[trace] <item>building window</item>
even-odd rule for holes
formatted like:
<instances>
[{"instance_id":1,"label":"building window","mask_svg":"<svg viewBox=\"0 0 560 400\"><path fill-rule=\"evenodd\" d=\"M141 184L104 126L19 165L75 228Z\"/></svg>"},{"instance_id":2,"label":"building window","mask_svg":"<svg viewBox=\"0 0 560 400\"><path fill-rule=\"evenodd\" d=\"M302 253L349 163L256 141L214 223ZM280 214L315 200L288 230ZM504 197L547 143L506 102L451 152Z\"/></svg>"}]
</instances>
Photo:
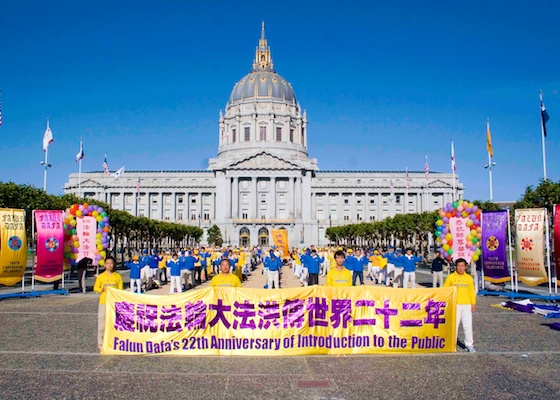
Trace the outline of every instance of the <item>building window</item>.
<instances>
[{"instance_id":1,"label":"building window","mask_svg":"<svg viewBox=\"0 0 560 400\"><path fill-rule=\"evenodd\" d=\"M281 142L282 140L282 131L280 127L277 127L276 130L276 141Z\"/></svg>"},{"instance_id":2,"label":"building window","mask_svg":"<svg viewBox=\"0 0 560 400\"><path fill-rule=\"evenodd\" d=\"M207 212L206 211L203 215L203 219L206 221L208 221L210 218L210 214Z\"/></svg>"},{"instance_id":3,"label":"building window","mask_svg":"<svg viewBox=\"0 0 560 400\"><path fill-rule=\"evenodd\" d=\"M197 202L196 197L194 196L191 197L191 202L192 204L196 204Z\"/></svg>"},{"instance_id":4,"label":"building window","mask_svg":"<svg viewBox=\"0 0 560 400\"><path fill-rule=\"evenodd\" d=\"M370 204L375 204L375 200L374 199L370 199Z\"/></svg>"},{"instance_id":5,"label":"building window","mask_svg":"<svg viewBox=\"0 0 560 400\"><path fill-rule=\"evenodd\" d=\"M375 216L371 215L370 214L370 219L369 217L370 221L375 221Z\"/></svg>"},{"instance_id":6,"label":"building window","mask_svg":"<svg viewBox=\"0 0 560 400\"><path fill-rule=\"evenodd\" d=\"M290 129L290 142L292 142L293 144L294 140L294 129Z\"/></svg>"},{"instance_id":7,"label":"building window","mask_svg":"<svg viewBox=\"0 0 560 400\"><path fill-rule=\"evenodd\" d=\"M349 199L347 198L344 199L344 204L349 204Z\"/></svg>"},{"instance_id":8,"label":"building window","mask_svg":"<svg viewBox=\"0 0 560 400\"><path fill-rule=\"evenodd\" d=\"M248 211L246 210L245 209L242 213L242 219L248 219Z\"/></svg>"},{"instance_id":9,"label":"building window","mask_svg":"<svg viewBox=\"0 0 560 400\"><path fill-rule=\"evenodd\" d=\"M158 204L158 197L156 196L152 196L152 204Z\"/></svg>"},{"instance_id":10,"label":"building window","mask_svg":"<svg viewBox=\"0 0 560 400\"><path fill-rule=\"evenodd\" d=\"M260 129L260 141L266 141L266 126L261 126Z\"/></svg>"},{"instance_id":11,"label":"building window","mask_svg":"<svg viewBox=\"0 0 560 400\"><path fill-rule=\"evenodd\" d=\"M191 213L191 221L195 221L197 218L196 213Z\"/></svg>"},{"instance_id":12,"label":"building window","mask_svg":"<svg viewBox=\"0 0 560 400\"><path fill-rule=\"evenodd\" d=\"M304 144L305 142L305 130L306 129L302 128L301 139L301 143Z\"/></svg>"},{"instance_id":13,"label":"building window","mask_svg":"<svg viewBox=\"0 0 560 400\"><path fill-rule=\"evenodd\" d=\"M344 215L344 221L349 221L350 219L349 215Z\"/></svg>"},{"instance_id":14,"label":"building window","mask_svg":"<svg viewBox=\"0 0 560 400\"><path fill-rule=\"evenodd\" d=\"M356 216L358 221L362 221L363 219L361 214L359 213L358 212L357 216Z\"/></svg>"},{"instance_id":15,"label":"building window","mask_svg":"<svg viewBox=\"0 0 560 400\"><path fill-rule=\"evenodd\" d=\"M183 195L179 195L177 198L177 203L179 204L183 204L184 200L184 199Z\"/></svg>"},{"instance_id":16,"label":"building window","mask_svg":"<svg viewBox=\"0 0 560 400\"><path fill-rule=\"evenodd\" d=\"M236 141L236 129L232 129L232 142L235 143Z\"/></svg>"},{"instance_id":17,"label":"building window","mask_svg":"<svg viewBox=\"0 0 560 400\"><path fill-rule=\"evenodd\" d=\"M400 204L401 202L401 195L397 195L395 196L396 202L396 204Z\"/></svg>"},{"instance_id":18,"label":"building window","mask_svg":"<svg viewBox=\"0 0 560 400\"><path fill-rule=\"evenodd\" d=\"M183 220L183 212L179 211L177 215L177 219L179 220Z\"/></svg>"},{"instance_id":19,"label":"building window","mask_svg":"<svg viewBox=\"0 0 560 400\"><path fill-rule=\"evenodd\" d=\"M262 204L266 204L266 194L262 193L260 196L260 203Z\"/></svg>"},{"instance_id":20,"label":"building window","mask_svg":"<svg viewBox=\"0 0 560 400\"><path fill-rule=\"evenodd\" d=\"M245 127L244 130L244 139L246 142L250 141L250 127Z\"/></svg>"}]
</instances>

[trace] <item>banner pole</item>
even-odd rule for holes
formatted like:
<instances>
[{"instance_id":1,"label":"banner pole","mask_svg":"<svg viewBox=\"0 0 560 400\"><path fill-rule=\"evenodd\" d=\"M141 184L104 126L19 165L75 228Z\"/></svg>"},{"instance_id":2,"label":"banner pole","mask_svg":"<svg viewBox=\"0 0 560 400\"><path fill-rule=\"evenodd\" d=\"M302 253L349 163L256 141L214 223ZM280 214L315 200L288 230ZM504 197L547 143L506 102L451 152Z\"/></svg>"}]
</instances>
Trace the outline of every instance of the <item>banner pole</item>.
<instances>
[{"instance_id":1,"label":"banner pole","mask_svg":"<svg viewBox=\"0 0 560 400\"><path fill-rule=\"evenodd\" d=\"M81 200L82 196L81 185L81 173L82 161L80 158L79 162L79 166L78 183L78 192L79 196L78 196Z\"/></svg>"},{"instance_id":2,"label":"banner pole","mask_svg":"<svg viewBox=\"0 0 560 400\"><path fill-rule=\"evenodd\" d=\"M548 270L548 274L549 280L548 278L549 288L549 295L552 295L552 278L550 260L550 248L549 244L550 240L549 229L549 225L548 211L545 207L545 221L546 243L546 261Z\"/></svg>"},{"instance_id":3,"label":"banner pole","mask_svg":"<svg viewBox=\"0 0 560 400\"><path fill-rule=\"evenodd\" d=\"M513 265L512 249L511 240L511 235L510 216L510 212L508 208L507 210L507 222L508 240L509 270L510 274L511 290L515 291L514 283L514 279L513 274L514 276Z\"/></svg>"},{"instance_id":4,"label":"banner pole","mask_svg":"<svg viewBox=\"0 0 560 400\"><path fill-rule=\"evenodd\" d=\"M544 180L547 180L547 174L546 155L545 135L544 126L543 115L542 107L543 109L542 100L542 89L540 92L541 118L541 129L542 145L543 167L543 176Z\"/></svg>"}]
</instances>

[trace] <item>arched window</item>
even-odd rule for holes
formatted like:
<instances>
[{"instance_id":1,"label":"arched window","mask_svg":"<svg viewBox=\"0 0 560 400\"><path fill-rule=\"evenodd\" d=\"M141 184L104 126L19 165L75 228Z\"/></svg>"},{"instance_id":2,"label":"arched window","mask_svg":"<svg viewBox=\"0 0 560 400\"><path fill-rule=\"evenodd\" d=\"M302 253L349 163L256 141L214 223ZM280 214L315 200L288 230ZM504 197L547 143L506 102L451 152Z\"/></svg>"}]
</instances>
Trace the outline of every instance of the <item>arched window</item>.
<instances>
[{"instance_id":1,"label":"arched window","mask_svg":"<svg viewBox=\"0 0 560 400\"><path fill-rule=\"evenodd\" d=\"M239 238L239 240L240 246L246 247L244 246L250 246L250 233L249 229L244 227L240 229Z\"/></svg>"},{"instance_id":2,"label":"arched window","mask_svg":"<svg viewBox=\"0 0 560 400\"><path fill-rule=\"evenodd\" d=\"M260 229L258 233L258 238L259 244L261 247L265 247L269 246L269 231L265 228L264 227Z\"/></svg>"}]
</instances>

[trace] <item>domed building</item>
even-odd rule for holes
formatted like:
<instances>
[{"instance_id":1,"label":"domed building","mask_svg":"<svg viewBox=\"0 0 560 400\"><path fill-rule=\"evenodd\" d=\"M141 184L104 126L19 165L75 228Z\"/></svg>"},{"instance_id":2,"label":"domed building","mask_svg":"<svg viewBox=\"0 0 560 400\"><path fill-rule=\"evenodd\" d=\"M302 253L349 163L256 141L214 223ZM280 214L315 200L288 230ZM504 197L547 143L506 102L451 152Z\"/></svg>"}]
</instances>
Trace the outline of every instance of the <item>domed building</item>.
<instances>
[{"instance_id":1,"label":"domed building","mask_svg":"<svg viewBox=\"0 0 560 400\"><path fill-rule=\"evenodd\" d=\"M203 171L127 171L119 178L107 177L104 172L82 173L81 189L84 196L108 202L113 208L125 210L134 215L160 220L195 225L207 228L214 224L218 225L226 242L236 245L271 245L271 229L287 229L290 246L326 245L325 230L330 226L380 220L401 213L414 213L439 209L453 198L453 174L431 172L427 182L424 171L320 171L316 159L308 157L306 112L301 108L291 84L275 71L263 24L251 71L234 85L224 112L219 113L219 145L216 158L210 158L208 169ZM78 174L70 174L64 193L78 194ZM458 197L462 197L463 187L456 178L455 184Z\"/></svg>"}]
</instances>

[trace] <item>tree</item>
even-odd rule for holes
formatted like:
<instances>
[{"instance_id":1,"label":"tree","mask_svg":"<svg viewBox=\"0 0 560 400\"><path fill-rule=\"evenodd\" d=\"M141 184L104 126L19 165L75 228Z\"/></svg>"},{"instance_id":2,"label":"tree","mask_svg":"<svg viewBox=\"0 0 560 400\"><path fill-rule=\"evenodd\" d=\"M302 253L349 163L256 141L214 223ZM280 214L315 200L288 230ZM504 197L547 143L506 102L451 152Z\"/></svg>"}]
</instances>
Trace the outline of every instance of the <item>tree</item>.
<instances>
[{"instance_id":1,"label":"tree","mask_svg":"<svg viewBox=\"0 0 560 400\"><path fill-rule=\"evenodd\" d=\"M223 240L220 228L216 225L215 224L207 230L207 240L209 245L218 246L222 246L223 242Z\"/></svg>"}]
</instances>

